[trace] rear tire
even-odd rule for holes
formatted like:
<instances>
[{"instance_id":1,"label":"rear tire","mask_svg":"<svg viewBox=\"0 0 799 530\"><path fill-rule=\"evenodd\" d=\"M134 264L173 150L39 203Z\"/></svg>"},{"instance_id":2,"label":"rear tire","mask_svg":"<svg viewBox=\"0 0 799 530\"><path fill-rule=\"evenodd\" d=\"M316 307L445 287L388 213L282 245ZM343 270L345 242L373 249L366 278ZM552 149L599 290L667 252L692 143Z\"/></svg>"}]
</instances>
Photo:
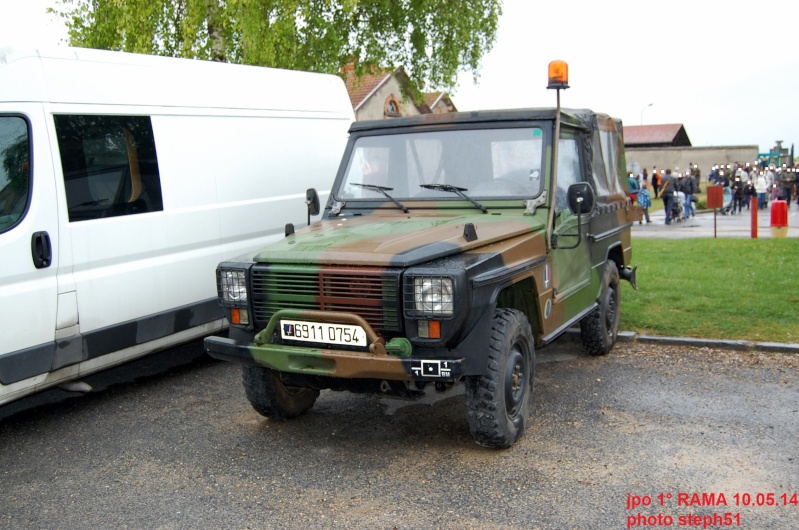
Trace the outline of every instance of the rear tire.
<instances>
[{"instance_id":1,"label":"rear tire","mask_svg":"<svg viewBox=\"0 0 799 530\"><path fill-rule=\"evenodd\" d=\"M508 448L524 433L532 409L533 383L535 371L535 360L534 343L529 322L523 313L517 310L499 309L495 313L489 347L489 360L486 373L480 376L470 376L466 378L466 395L470 432L477 443L490 448Z\"/></svg>"},{"instance_id":2,"label":"rear tire","mask_svg":"<svg viewBox=\"0 0 799 530\"><path fill-rule=\"evenodd\" d=\"M615 262L607 260L602 279L602 286L598 302L598 307L580 321L580 334L583 345L589 355L605 355L611 351L617 339L620 316L621 298L619 273Z\"/></svg>"},{"instance_id":3,"label":"rear tire","mask_svg":"<svg viewBox=\"0 0 799 530\"><path fill-rule=\"evenodd\" d=\"M243 365L243 382L246 395L252 406L259 414L274 420L284 420L296 418L309 410L314 404L319 395L319 391L311 388L290 386L284 384L279 377L279 372L261 366Z\"/></svg>"}]
</instances>

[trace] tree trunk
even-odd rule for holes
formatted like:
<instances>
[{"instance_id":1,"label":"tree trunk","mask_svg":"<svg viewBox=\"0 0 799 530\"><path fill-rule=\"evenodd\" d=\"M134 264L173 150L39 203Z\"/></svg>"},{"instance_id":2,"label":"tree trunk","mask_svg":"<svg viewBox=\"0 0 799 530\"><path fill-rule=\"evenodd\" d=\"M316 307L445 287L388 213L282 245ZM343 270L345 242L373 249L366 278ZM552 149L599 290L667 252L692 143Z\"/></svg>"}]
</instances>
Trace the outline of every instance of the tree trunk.
<instances>
[{"instance_id":1,"label":"tree trunk","mask_svg":"<svg viewBox=\"0 0 799 530\"><path fill-rule=\"evenodd\" d=\"M206 18L208 35L210 47L211 61L226 62L224 39L222 35L220 19L219 14L220 8L218 0L207 0L207 5L208 9Z\"/></svg>"}]
</instances>

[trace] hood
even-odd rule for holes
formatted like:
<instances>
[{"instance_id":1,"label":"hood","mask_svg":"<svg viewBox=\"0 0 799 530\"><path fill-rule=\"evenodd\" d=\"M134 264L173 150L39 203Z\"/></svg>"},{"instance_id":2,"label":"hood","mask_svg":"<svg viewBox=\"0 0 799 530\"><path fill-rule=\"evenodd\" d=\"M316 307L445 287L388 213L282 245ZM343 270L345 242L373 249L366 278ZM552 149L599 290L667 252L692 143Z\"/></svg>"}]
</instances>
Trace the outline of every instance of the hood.
<instances>
[{"instance_id":1,"label":"hood","mask_svg":"<svg viewBox=\"0 0 799 530\"><path fill-rule=\"evenodd\" d=\"M521 211L511 211L494 214L475 213L443 215L440 211L429 215L373 212L367 215L323 220L301 230L266 248L254 257L255 262L307 264L383 266L405 267L474 249L519 235L543 229L545 225L534 216L523 216ZM464 229L469 222L474 225L476 238L469 242L464 235Z\"/></svg>"}]
</instances>

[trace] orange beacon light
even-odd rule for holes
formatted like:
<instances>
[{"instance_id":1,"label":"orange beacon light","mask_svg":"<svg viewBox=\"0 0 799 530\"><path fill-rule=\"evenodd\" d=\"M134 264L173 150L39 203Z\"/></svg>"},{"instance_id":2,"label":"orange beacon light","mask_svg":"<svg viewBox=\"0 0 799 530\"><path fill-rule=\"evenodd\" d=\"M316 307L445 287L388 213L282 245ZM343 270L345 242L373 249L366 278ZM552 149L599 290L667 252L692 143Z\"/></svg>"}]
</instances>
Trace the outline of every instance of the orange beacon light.
<instances>
[{"instance_id":1,"label":"orange beacon light","mask_svg":"<svg viewBox=\"0 0 799 530\"><path fill-rule=\"evenodd\" d=\"M568 81L568 65L565 61L559 60L550 61L548 68L548 89L565 89L569 88Z\"/></svg>"}]
</instances>

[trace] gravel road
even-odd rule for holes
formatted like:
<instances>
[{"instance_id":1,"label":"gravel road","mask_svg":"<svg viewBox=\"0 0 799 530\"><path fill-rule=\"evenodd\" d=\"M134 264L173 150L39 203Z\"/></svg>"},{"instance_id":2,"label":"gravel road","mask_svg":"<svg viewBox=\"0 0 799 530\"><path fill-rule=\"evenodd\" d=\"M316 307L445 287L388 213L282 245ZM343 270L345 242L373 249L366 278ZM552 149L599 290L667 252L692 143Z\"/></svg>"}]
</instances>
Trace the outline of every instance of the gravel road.
<instances>
[{"instance_id":1,"label":"gravel road","mask_svg":"<svg viewBox=\"0 0 799 530\"><path fill-rule=\"evenodd\" d=\"M0 409L0 528L72 529L331 528L382 529L612 529L639 523L661 528L701 528L717 514L746 529L796 529L799 513L790 496L799 491L799 356L669 346L624 342L606 357L592 358L580 354L576 343L565 340L538 354L535 417L525 436L510 450L497 451L479 448L469 436L463 393L458 390L413 402L325 391L309 414L292 422L276 423L259 417L245 400L238 366L207 359L194 344L89 379L97 392L67 400L59 390ZM722 495L727 505L701 506L678 501L682 492L717 504ZM172 366L188 355L198 357L188 365ZM628 499L651 504L628 509Z\"/></svg>"}]
</instances>

